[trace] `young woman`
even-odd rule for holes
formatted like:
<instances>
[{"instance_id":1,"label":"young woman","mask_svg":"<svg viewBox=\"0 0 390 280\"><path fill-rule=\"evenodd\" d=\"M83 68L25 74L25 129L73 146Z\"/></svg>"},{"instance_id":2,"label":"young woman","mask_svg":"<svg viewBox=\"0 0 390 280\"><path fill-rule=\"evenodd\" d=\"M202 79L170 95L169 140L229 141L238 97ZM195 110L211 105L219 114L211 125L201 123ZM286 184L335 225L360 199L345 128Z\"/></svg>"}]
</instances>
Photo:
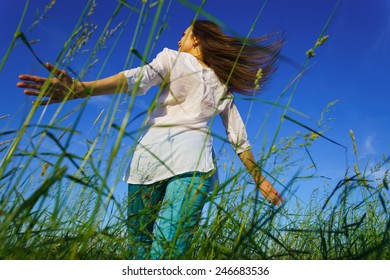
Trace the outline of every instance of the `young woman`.
<instances>
[{"instance_id":1,"label":"young woman","mask_svg":"<svg viewBox=\"0 0 390 280\"><path fill-rule=\"evenodd\" d=\"M256 163L248 141L245 126L234 103L232 92L251 94L266 82L274 70L274 64L279 52L281 43L278 39L269 44L267 36L249 39L245 43L241 40L224 34L219 26L207 20L197 20L187 28L178 44L180 50L163 49L152 62L144 66L128 70L104 79L87 82L76 82L65 71L56 69L49 62L45 65L56 77L51 79L29 75L20 75L18 87L25 88L24 94L37 97L44 88L47 100L36 100L41 105L57 103L74 99L113 93L144 94L152 86L157 85L161 87L157 101L145 124L145 130L136 147L126 178L129 191L129 221L131 258L139 259L162 259L179 258L185 251L189 244L193 231L197 224L209 190L212 186L215 168L212 150L212 138L209 132L208 121L217 114L221 116L229 141L255 182L259 190L268 201L278 206L283 202L282 196L262 174Z\"/></svg>"}]
</instances>

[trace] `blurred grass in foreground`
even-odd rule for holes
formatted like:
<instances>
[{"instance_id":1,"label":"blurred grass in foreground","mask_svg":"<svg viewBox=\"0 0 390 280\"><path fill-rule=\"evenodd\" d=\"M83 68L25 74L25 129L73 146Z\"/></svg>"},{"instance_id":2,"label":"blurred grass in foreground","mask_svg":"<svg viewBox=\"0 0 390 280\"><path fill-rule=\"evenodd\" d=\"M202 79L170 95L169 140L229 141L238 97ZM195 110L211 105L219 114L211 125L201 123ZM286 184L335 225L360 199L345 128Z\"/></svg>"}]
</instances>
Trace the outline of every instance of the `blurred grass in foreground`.
<instances>
[{"instance_id":1,"label":"blurred grass in foreground","mask_svg":"<svg viewBox=\"0 0 390 280\"><path fill-rule=\"evenodd\" d=\"M0 259L126 259L130 257L127 245L127 202L125 197L114 196L114 191L127 165L130 151L122 147L136 140L141 130L130 130L128 125L151 112L133 116L134 97L116 95L108 107L101 111L86 131L80 120L86 113L87 100L77 103L71 109L61 104L50 114L34 105L21 126L13 130L0 130ZM302 181L308 182L322 176L316 174L316 164L308 149L319 137L341 145L325 136L327 116L335 101L325 108L315 129L306 126L286 113L298 113L289 106L297 86L316 48L324 44L328 37L324 33L332 18L332 14L313 48L309 49L303 69L274 102L251 98L253 104L264 103L271 105L270 112L276 108L284 109L281 121L268 150L264 146L257 152L260 166L272 167L267 169L286 199L286 203L281 209L269 206L254 188L245 171L224 164L225 177L210 195L190 249L184 257L188 259L390 259L388 165L390 160L385 157L370 170L360 164L353 131L350 138L357 158L352 170L348 169L331 192L325 193L319 187L313 192L309 203L302 206L293 188ZM143 2L136 6L120 0L114 13L103 29L82 70L75 75L79 80L100 59L99 52L111 40L110 50L103 63L104 68L130 18L137 17L137 26L132 29L134 35L126 65L131 65L137 54L147 60L166 25L171 1ZM84 55L85 46L98 30L92 22L96 1L88 1L77 25L58 57L57 64L73 73L70 64L76 55ZM37 61L41 62L23 30L23 16L8 51L2 59L1 70L17 41L23 42ZM299 172L288 182L282 181L286 172L297 169L296 157L301 151L310 163L308 176ZM279 140L282 120L293 122L305 131ZM143 53L136 51L141 35L146 32L150 33ZM113 22L121 9L128 9L129 17L113 27ZM57 2L52 0L30 28L35 27ZM204 17L211 18L199 7L194 7L186 1L179 1ZM145 22L148 17L153 17L153 23L149 31ZM286 104L278 103L288 91L290 95ZM9 115L0 115L0 123L5 122ZM376 178L371 174L382 171L382 178ZM226 142L224 135L213 135L219 139ZM24 11L28 11L29 0Z\"/></svg>"}]
</instances>

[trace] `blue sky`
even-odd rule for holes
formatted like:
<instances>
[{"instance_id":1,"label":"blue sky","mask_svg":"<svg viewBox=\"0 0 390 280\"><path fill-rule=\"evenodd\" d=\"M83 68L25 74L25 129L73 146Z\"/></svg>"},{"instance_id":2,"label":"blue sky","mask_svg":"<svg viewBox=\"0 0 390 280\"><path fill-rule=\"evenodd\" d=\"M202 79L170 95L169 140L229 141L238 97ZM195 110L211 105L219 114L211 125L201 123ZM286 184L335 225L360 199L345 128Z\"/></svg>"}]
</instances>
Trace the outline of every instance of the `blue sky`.
<instances>
[{"instance_id":1,"label":"blue sky","mask_svg":"<svg viewBox=\"0 0 390 280\"><path fill-rule=\"evenodd\" d=\"M309 61L309 66L296 89L290 106L301 112L305 117L289 111L289 116L314 129L324 107L330 102L339 100L327 117L335 119L326 124L330 127L326 132L326 136L348 148L348 155L342 147L320 138L308 149L317 166L316 175L328 177L336 181L342 179L348 164L350 168L355 161L349 131L353 130L357 143L360 165L369 167L381 161L384 154L389 157L389 124L390 52L390 1L346 0L341 1L332 21L323 35L329 35L328 41L316 50L316 56ZM253 36L279 30L284 33L286 42L282 52L283 56L299 65L305 64L307 50L313 47L338 1L334 0L298 0L271 0L266 3L258 21L252 32ZM31 1L21 29L29 40L40 39L33 46L36 53L44 61L54 62L72 31L84 7L79 0L58 0L45 18L30 33L27 28L32 24L38 6L41 12L49 1ZM0 130L5 131L17 127L31 107L31 100L23 95L22 90L16 88L17 77L19 73L47 74L24 44L18 41L0 73L0 81L2 85L2 101L0 105L0 116L11 114L8 118L0 120ZM252 0L207 1L203 9L225 24L229 29L244 36L248 33L264 2ZM278 108L272 112L266 126L256 138L261 123L272 107L262 102L255 102L252 108L247 127L249 136L252 140L255 152L260 150L263 143L268 147L278 127L282 110ZM195 11L177 1L173 1L166 15L168 25L155 46L153 56L164 47L176 49L179 38L194 16ZM106 66L102 69L102 62L108 54L108 48L99 52L100 61L86 74L85 79L95 79L101 70L104 77L123 70L136 23L137 16L133 15ZM2 0L0 4L0 58L5 54L22 15L25 0ZM259 98L273 102L301 70L281 59L279 68L268 89ZM116 1L98 0L95 13L91 18L98 26L91 40L95 40L118 5ZM87 124L94 120L101 110L110 104L112 97L104 97L91 100L81 124ZM292 135L298 131L307 132L302 127L284 120L276 141ZM323 185L323 179L307 184L297 185L298 196L303 198L315 188ZM295 171L308 167L308 157L301 153L306 158L286 174L286 182ZM143 110L152 98L151 94L137 99L136 110ZM236 100L245 120L252 102ZM70 64L73 69L80 70L88 55L81 55ZM125 20L129 14L129 9L123 8L114 21L112 27ZM291 92L291 88L279 102L286 105ZM139 49L146 43L148 31L141 39ZM79 101L71 101L65 108L72 108ZM215 132L223 134L218 121ZM202 1L190 0L198 6ZM168 10L165 4L162 16ZM47 111L56 110L55 105ZM142 7L139 0L136 7ZM229 157L221 157L222 162ZM151 16L146 28L150 26ZM38 118L43 109L39 109ZM155 13L156 7L150 13Z\"/></svg>"}]
</instances>

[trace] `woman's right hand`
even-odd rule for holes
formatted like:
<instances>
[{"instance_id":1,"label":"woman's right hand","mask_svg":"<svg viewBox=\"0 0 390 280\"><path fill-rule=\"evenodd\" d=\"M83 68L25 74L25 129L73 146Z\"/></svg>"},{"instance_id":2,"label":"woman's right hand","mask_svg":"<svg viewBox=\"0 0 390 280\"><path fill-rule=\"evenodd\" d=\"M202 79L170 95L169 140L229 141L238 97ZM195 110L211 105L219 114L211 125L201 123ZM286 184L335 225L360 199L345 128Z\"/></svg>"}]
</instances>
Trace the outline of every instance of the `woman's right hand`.
<instances>
[{"instance_id":1,"label":"woman's right hand","mask_svg":"<svg viewBox=\"0 0 390 280\"><path fill-rule=\"evenodd\" d=\"M45 65L50 72L54 74L55 77L51 78L46 78L27 74L23 74L19 75L19 82L17 83L17 87L26 89L23 91L26 95L38 97L43 89L46 91L42 95L48 99L44 100L40 100L38 105L44 105L58 103L81 97L82 90L81 85L72 78L66 71L59 69L55 68L52 64L46 63Z\"/></svg>"}]
</instances>

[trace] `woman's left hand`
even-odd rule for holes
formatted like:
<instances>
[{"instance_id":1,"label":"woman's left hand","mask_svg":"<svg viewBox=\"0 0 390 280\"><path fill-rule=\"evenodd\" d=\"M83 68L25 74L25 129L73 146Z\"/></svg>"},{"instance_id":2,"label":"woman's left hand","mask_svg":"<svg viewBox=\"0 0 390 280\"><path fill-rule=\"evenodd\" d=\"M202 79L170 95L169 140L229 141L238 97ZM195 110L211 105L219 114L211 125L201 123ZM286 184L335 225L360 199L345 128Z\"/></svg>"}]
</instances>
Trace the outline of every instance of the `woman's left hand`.
<instances>
[{"instance_id":1,"label":"woman's left hand","mask_svg":"<svg viewBox=\"0 0 390 280\"><path fill-rule=\"evenodd\" d=\"M284 201L281 195L267 179L262 175L261 171L257 165L252 152L249 148L249 150L243 152L239 154L239 158L240 158L244 165L250 173L256 184L256 185L263 196L265 197L268 202L270 202L276 206L279 206L284 203Z\"/></svg>"},{"instance_id":2,"label":"woman's left hand","mask_svg":"<svg viewBox=\"0 0 390 280\"><path fill-rule=\"evenodd\" d=\"M258 187L263 196L265 197L268 202L270 202L276 206L280 206L284 201L281 195L273 186L268 180L263 177L262 177L261 181Z\"/></svg>"}]
</instances>

